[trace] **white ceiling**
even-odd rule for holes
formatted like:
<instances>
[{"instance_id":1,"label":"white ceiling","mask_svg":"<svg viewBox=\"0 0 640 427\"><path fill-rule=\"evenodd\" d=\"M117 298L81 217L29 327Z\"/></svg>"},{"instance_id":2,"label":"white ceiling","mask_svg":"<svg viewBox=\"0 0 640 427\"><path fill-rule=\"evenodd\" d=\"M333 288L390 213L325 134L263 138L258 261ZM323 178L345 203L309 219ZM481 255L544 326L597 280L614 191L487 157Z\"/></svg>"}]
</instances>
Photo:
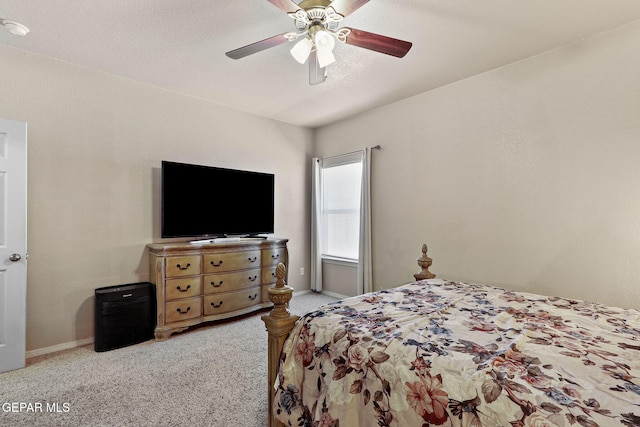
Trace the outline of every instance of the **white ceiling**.
<instances>
[{"instance_id":1,"label":"white ceiling","mask_svg":"<svg viewBox=\"0 0 640 427\"><path fill-rule=\"evenodd\" d=\"M337 44L334 53L338 61L328 67L328 80L321 85L309 86L307 67L296 62L289 54L290 44L281 45L239 60L228 59L224 52L294 29L293 20L266 0L3 0L0 4L0 17L19 21L32 31L25 37L18 37L0 29L0 43L182 93L236 109L302 126L317 127L348 116L466 78L640 19L640 0L372 0L346 18L343 25L413 42L413 47L406 57L400 59L353 46Z\"/></svg>"}]
</instances>

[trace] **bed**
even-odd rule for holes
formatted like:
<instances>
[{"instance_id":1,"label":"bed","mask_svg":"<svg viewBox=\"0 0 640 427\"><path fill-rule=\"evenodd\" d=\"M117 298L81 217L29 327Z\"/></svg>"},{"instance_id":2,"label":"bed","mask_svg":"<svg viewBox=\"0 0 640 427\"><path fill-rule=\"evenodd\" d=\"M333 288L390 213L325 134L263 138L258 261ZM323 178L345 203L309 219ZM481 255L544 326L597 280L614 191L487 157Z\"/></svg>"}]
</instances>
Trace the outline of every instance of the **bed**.
<instances>
[{"instance_id":1,"label":"bed","mask_svg":"<svg viewBox=\"0 0 640 427\"><path fill-rule=\"evenodd\" d=\"M607 306L578 300L510 291L490 286L436 279L427 269L432 264L423 245L423 255L418 261L422 269L413 283L331 303L299 318L288 313L287 306L292 291L284 282L284 266L278 268L278 283L269 291L275 306L272 312L264 317L269 333L269 372L270 426L356 427L501 426L640 426L640 311Z\"/></svg>"}]
</instances>

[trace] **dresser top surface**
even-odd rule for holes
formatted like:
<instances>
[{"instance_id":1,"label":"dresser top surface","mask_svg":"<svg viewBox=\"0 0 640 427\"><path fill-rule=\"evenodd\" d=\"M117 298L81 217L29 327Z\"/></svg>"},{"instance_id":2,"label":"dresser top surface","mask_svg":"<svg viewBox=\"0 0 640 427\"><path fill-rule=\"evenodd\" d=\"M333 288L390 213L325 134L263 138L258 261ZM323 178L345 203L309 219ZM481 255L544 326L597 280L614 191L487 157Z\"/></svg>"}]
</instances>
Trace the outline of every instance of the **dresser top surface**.
<instances>
[{"instance_id":1,"label":"dresser top surface","mask_svg":"<svg viewBox=\"0 0 640 427\"><path fill-rule=\"evenodd\" d=\"M289 239L271 237L266 239L260 238L243 238L239 240L217 241L214 243L200 243L180 242L158 243L146 244L150 251L155 253L174 252L206 250L220 250L227 249L231 250L252 249L259 249L263 248L267 249L271 247L285 245Z\"/></svg>"}]
</instances>

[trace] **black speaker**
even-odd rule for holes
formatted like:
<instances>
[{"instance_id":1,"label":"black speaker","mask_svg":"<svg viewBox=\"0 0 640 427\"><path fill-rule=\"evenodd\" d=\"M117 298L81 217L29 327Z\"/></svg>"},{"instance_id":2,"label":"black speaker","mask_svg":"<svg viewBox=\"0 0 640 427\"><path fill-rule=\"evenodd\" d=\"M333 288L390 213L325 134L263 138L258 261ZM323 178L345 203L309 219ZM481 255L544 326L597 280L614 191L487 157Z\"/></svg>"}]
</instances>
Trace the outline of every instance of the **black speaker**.
<instances>
[{"instance_id":1,"label":"black speaker","mask_svg":"<svg viewBox=\"0 0 640 427\"><path fill-rule=\"evenodd\" d=\"M155 326L155 315L156 309L154 284L146 282L128 284L101 288L95 290L95 330L94 351L99 352L120 348L152 339Z\"/></svg>"}]
</instances>

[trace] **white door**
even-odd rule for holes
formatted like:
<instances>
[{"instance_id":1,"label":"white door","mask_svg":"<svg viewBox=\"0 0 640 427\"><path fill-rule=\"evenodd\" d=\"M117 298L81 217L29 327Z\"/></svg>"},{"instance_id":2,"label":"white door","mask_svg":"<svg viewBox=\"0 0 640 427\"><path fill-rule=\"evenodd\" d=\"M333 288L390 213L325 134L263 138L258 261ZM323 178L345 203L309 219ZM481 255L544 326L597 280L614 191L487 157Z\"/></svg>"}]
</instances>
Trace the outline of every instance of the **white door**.
<instances>
[{"instance_id":1,"label":"white door","mask_svg":"<svg viewBox=\"0 0 640 427\"><path fill-rule=\"evenodd\" d=\"M27 123L0 119L0 372L21 368L25 366L26 328L26 290L27 284L26 275L26 238L27 158L26 147Z\"/></svg>"}]
</instances>

